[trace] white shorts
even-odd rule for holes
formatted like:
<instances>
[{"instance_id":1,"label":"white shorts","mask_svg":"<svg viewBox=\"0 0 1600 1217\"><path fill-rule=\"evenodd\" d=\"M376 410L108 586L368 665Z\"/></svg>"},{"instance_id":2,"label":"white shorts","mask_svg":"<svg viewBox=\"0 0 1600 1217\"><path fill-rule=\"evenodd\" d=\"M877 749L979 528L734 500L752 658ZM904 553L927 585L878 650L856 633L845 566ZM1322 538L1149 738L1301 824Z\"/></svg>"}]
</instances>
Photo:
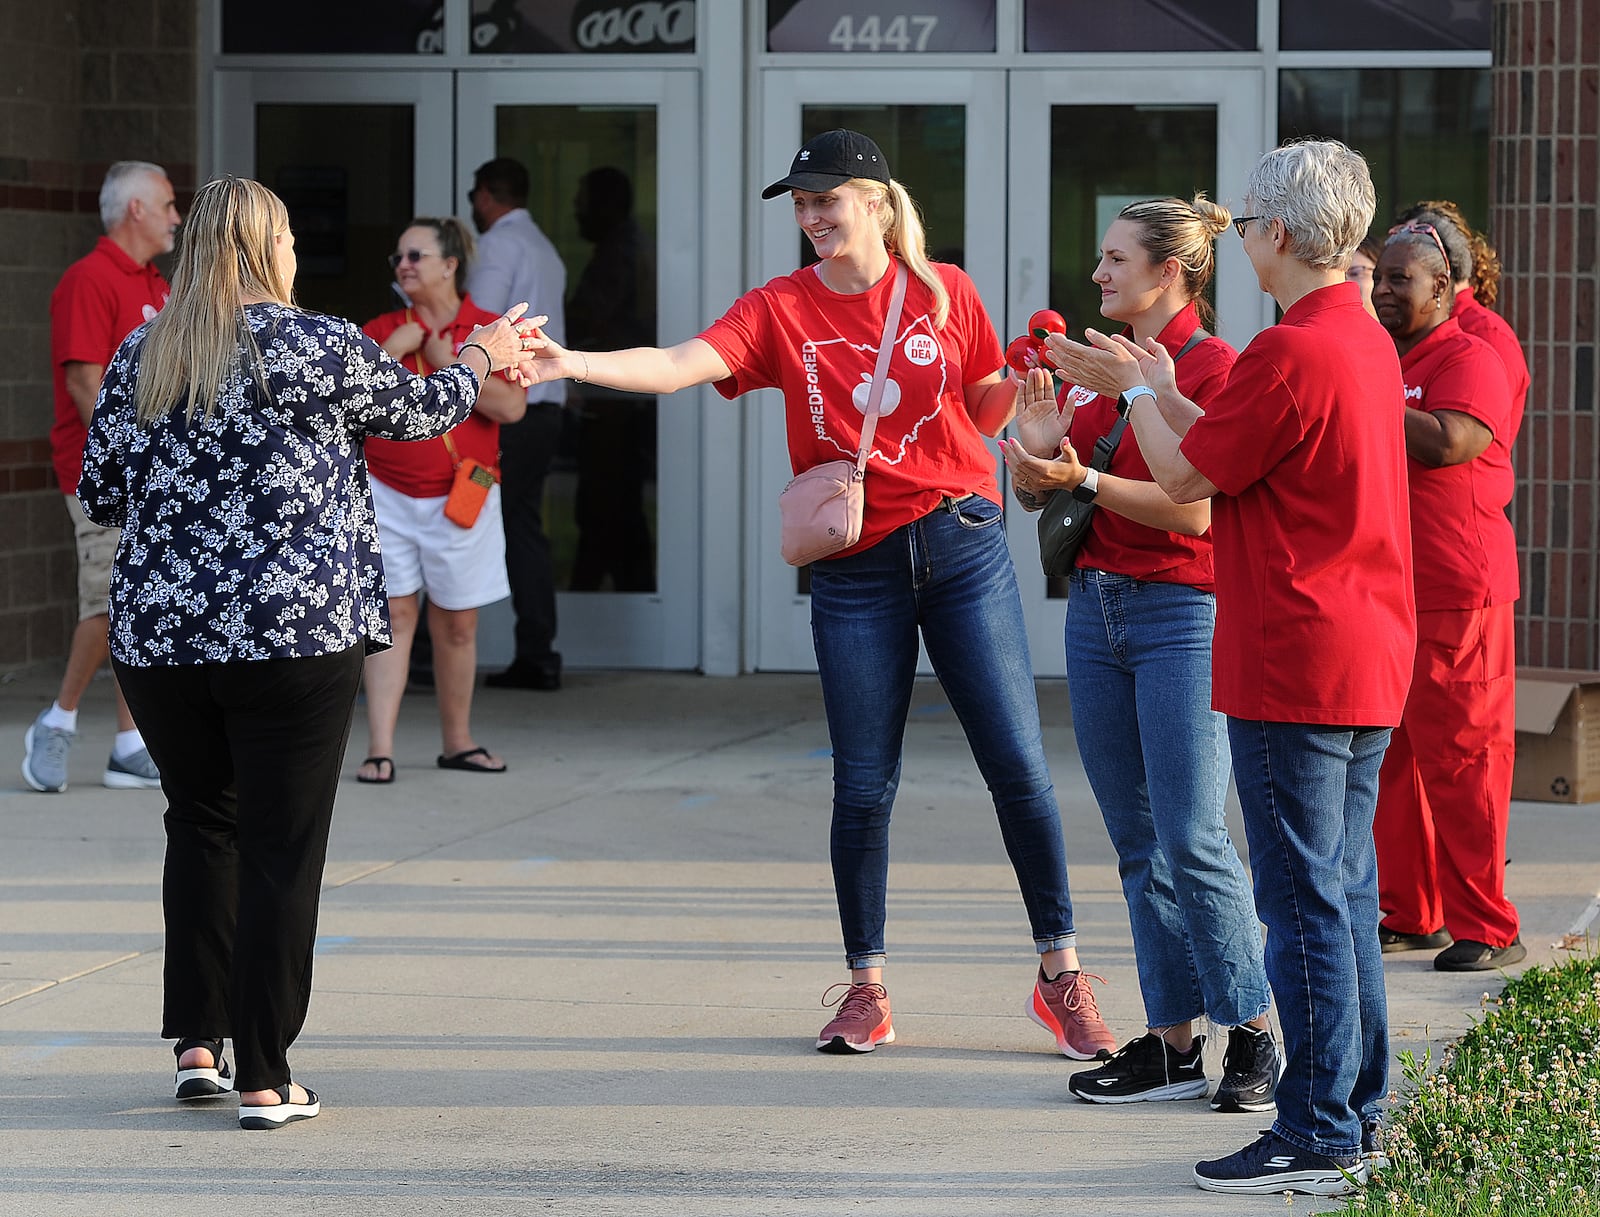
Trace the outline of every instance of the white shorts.
<instances>
[{"instance_id":1,"label":"white shorts","mask_svg":"<svg viewBox=\"0 0 1600 1217\"><path fill-rule=\"evenodd\" d=\"M392 596L406 596L425 588L430 600L444 609L457 611L481 607L509 596L499 485L492 487L475 525L465 530L444 517L445 497L412 498L371 478L371 488L387 591Z\"/></svg>"}]
</instances>

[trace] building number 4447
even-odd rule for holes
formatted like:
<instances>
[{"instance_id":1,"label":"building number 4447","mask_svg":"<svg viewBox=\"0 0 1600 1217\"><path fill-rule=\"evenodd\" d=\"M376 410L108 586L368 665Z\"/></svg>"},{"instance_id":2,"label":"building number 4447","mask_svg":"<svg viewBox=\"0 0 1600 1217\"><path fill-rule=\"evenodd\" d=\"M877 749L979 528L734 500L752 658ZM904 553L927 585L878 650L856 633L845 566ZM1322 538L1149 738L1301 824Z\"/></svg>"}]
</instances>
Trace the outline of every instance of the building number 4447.
<instances>
[{"instance_id":1,"label":"building number 4447","mask_svg":"<svg viewBox=\"0 0 1600 1217\"><path fill-rule=\"evenodd\" d=\"M858 16L845 14L838 19L828 37L829 44L844 52L925 52L939 20L936 15L898 15L883 21L877 14Z\"/></svg>"}]
</instances>

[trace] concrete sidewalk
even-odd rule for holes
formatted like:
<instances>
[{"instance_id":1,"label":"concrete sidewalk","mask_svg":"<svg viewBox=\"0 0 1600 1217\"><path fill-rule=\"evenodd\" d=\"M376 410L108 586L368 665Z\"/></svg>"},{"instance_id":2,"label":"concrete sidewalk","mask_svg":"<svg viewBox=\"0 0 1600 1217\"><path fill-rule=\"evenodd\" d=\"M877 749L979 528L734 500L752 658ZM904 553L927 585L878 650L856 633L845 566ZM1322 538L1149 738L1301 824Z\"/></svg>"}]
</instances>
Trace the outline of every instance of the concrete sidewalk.
<instances>
[{"instance_id":1,"label":"concrete sidewalk","mask_svg":"<svg viewBox=\"0 0 1600 1217\"><path fill-rule=\"evenodd\" d=\"M560 694L478 691L476 733L512 765L503 777L440 772L434 703L426 693L406 699L394 786L345 785L336 814L310 1018L292 1057L297 1077L323 1093L324 1115L269 1136L238 1131L233 1102L179 1108L169 1098L173 1059L159 1031L161 963L161 794L104 790L98 783L112 734L109 687L97 681L85 709L69 792L47 797L21 787L22 732L53 692L57 672L33 671L0 686L0 808L7 846L0 860L0 1209L38 1214L376 1213L765 1215L882 1214L1213 1214L1283 1211L1283 1201L1210 1196L1192 1186L1190 1166L1251 1140L1264 1117L1218 1115L1199 1102L1093 1107L1068 1096L1069 1063L1022 1013L1034 966L1025 917L980 778L937 684L919 685L909 723L890 890L890 981L900 1042L863 1058L815 1053L822 989L844 976L827 857L831 762L815 677L573 673ZM1061 801L1084 965L1107 979L1099 1004L1119 1039L1137 1035L1143 1019L1115 862L1073 748L1063 683L1041 682L1047 741ZM1600 883L1600 808L1517 803L1512 814L1510 884L1534 963L1587 911ZM1435 1050L1470 1024L1498 976L1441 976L1420 953L1387 962L1395 1050ZM345 770L364 754L360 711ZM1296 1213L1334 1207L1298 1196Z\"/></svg>"}]
</instances>

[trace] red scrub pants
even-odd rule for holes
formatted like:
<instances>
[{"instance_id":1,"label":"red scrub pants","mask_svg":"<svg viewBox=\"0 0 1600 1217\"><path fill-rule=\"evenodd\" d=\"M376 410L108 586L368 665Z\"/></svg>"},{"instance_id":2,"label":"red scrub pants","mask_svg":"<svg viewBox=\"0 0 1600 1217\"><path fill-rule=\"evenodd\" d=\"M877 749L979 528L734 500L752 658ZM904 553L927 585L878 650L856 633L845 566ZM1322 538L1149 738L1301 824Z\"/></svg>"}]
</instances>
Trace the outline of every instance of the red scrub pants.
<instances>
[{"instance_id":1,"label":"red scrub pants","mask_svg":"<svg viewBox=\"0 0 1600 1217\"><path fill-rule=\"evenodd\" d=\"M1515 687L1513 605L1508 603L1481 609L1418 612L1418 643L1413 678L1400 726L1394 731L1380 774L1375 832L1379 869L1379 893L1386 929L1422 935L1445 927L1455 939L1482 942L1494 948L1507 946L1518 936L1520 919L1503 891L1507 828L1514 753Z\"/></svg>"}]
</instances>

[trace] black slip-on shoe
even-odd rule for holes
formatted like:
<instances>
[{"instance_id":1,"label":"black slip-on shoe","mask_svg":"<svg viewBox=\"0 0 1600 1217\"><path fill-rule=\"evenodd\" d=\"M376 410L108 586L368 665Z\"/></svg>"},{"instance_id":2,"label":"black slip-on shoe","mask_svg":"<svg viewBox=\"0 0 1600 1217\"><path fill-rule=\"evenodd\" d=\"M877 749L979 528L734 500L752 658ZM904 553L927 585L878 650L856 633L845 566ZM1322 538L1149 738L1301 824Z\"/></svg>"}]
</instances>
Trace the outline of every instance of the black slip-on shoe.
<instances>
[{"instance_id":1,"label":"black slip-on shoe","mask_svg":"<svg viewBox=\"0 0 1600 1217\"><path fill-rule=\"evenodd\" d=\"M1526 958L1527 952L1518 935L1509 945L1497 948L1482 942L1471 940L1458 940L1437 955L1433 961L1435 970L1449 972L1467 972L1496 970L1514 965Z\"/></svg>"}]
</instances>

